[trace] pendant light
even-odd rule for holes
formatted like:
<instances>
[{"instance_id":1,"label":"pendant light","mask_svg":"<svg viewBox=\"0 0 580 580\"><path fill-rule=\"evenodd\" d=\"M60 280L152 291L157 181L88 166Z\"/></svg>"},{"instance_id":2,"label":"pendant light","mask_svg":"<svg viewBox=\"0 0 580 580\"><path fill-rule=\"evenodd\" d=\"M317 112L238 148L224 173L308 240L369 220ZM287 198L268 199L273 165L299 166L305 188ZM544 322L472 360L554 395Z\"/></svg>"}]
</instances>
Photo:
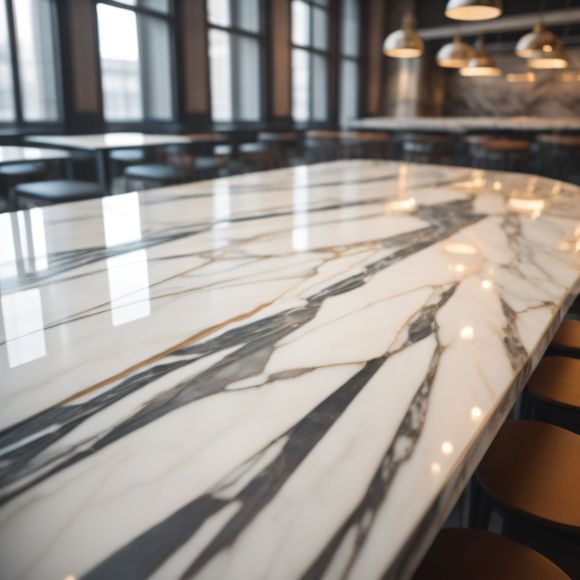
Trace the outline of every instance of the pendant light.
<instances>
[{"instance_id":1,"label":"pendant light","mask_svg":"<svg viewBox=\"0 0 580 580\"><path fill-rule=\"evenodd\" d=\"M446 7L445 14L448 18L456 20L471 21L487 20L499 17L503 13L502 0L448 0Z\"/></svg>"},{"instance_id":2,"label":"pendant light","mask_svg":"<svg viewBox=\"0 0 580 580\"><path fill-rule=\"evenodd\" d=\"M494 59L490 56L485 47L483 37L479 37L475 46L475 56L471 59L469 61L466 66L460 69L460 75L466 77L496 77L501 75L501 71L497 66Z\"/></svg>"},{"instance_id":3,"label":"pendant light","mask_svg":"<svg viewBox=\"0 0 580 580\"><path fill-rule=\"evenodd\" d=\"M521 58L531 58L539 55L543 52L553 52L559 49L560 44L556 35L547 29L544 22L540 21L534 25L533 30L520 38L516 45L515 54Z\"/></svg>"},{"instance_id":4,"label":"pendant light","mask_svg":"<svg viewBox=\"0 0 580 580\"><path fill-rule=\"evenodd\" d=\"M567 68L569 63L567 56L559 46L552 50L545 50L546 46L539 54L535 55L527 61L528 67L535 69L560 69Z\"/></svg>"},{"instance_id":5,"label":"pendant light","mask_svg":"<svg viewBox=\"0 0 580 580\"><path fill-rule=\"evenodd\" d=\"M475 55L473 48L462 40L459 35L454 37L453 41L442 46L437 53L436 58L436 62L440 67L458 69L465 67L468 63Z\"/></svg>"},{"instance_id":6,"label":"pendant light","mask_svg":"<svg viewBox=\"0 0 580 580\"><path fill-rule=\"evenodd\" d=\"M402 25L402 29L397 30L389 34L386 38L383 45L383 51L386 56L397 58L415 58L422 55L424 48L424 42L417 33L414 28L414 18L411 11L407 10L404 15Z\"/></svg>"}]
</instances>

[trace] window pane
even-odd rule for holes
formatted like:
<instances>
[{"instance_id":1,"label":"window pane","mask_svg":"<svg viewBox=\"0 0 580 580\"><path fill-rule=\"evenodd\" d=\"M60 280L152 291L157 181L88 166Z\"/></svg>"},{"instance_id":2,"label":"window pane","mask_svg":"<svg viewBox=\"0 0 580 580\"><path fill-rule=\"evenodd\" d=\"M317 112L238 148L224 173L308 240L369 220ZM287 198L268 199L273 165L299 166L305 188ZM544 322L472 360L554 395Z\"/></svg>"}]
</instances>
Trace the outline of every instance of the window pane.
<instances>
[{"instance_id":1,"label":"window pane","mask_svg":"<svg viewBox=\"0 0 580 580\"><path fill-rule=\"evenodd\" d=\"M211 80L212 112L212 116L215 121L231 121L233 116L231 69L231 65L230 54L231 50L229 33L215 29L210 29L209 34L210 80Z\"/></svg>"},{"instance_id":2,"label":"window pane","mask_svg":"<svg viewBox=\"0 0 580 580\"><path fill-rule=\"evenodd\" d=\"M325 121L328 117L328 65L327 58L313 53L312 58L312 118L317 121Z\"/></svg>"},{"instance_id":3,"label":"window pane","mask_svg":"<svg viewBox=\"0 0 580 580\"><path fill-rule=\"evenodd\" d=\"M292 42L295 44L305 46L310 45L310 6L301 0L293 0L292 5Z\"/></svg>"},{"instance_id":4,"label":"window pane","mask_svg":"<svg viewBox=\"0 0 580 580\"><path fill-rule=\"evenodd\" d=\"M0 121L15 121L14 99L12 79L11 58L6 15L5 2L0 0Z\"/></svg>"},{"instance_id":5,"label":"window pane","mask_svg":"<svg viewBox=\"0 0 580 580\"><path fill-rule=\"evenodd\" d=\"M240 83L239 92L239 119L243 121L255 121L260 120L261 116L260 70L260 65L259 42L254 39L239 36L239 48L238 52L239 62L238 71Z\"/></svg>"},{"instance_id":6,"label":"window pane","mask_svg":"<svg viewBox=\"0 0 580 580\"><path fill-rule=\"evenodd\" d=\"M260 0L237 0L237 10L238 24L239 28L252 32L260 32Z\"/></svg>"},{"instance_id":7,"label":"window pane","mask_svg":"<svg viewBox=\"0 0 580 580\"><path fill-rule=\"evenodd\" d=\"M208 19L210 23L222 26L231 26L230 4L230 0L207 0L207 5Z\"/></svg>"},{"instance_id":8,"label":"window pane","mask_svg":"<svg viewBox=\"0 0 580 580\"><path fill-rule=\"evenodd\" d=\"M313 10L313 44L315 48L326 50L328 46L328 14L326 10L315 8Z\"/></svg>"},{"instance_id":9,"label":"window pane","mask_svg":"<svg viewBox=\"0 0 580 580\"><path fill-rule=\"evenodd\" d=\"M54 38L52 4L51 0L19 0L13 3L18 51L18 60L22 98L23 116L26 121L58 120L58 105Z\"/></svg>"},{"instance_id":10,"label":"window pane","mask_svg":"<svg viewBox=\"0 0 580 580\"><path fill-rule=\"evenodd\" d=\"M104 116L107 121L133 121L143 119L143 111L140 66L136 15L132 11L102 4L98 4L99 47L101 60L102 82L104 101Z\"/></svg>"},{"instance_id":11,"label":"window pane","mask_svg":"<svg viewBox=\"0 0 580 580\"><path fill-rule=\"evenodd\" d=\"M170 0L116 0L120 3L125 4L129 6L134 6L141 7L160 12L166 13L170 12Z\"/></svg>"},{"instance_id":12,"label":"window pane","mask_svg":"<svg viewBox=\"0 0 580 580\"><path fill-rule=\"evenodd\" d=\"M341 63L340 78L340 122L345 125L350 121L358 117L358 106L359 68L357 63L349 60L343 59Z\"/></svg>"},{"instance_id":13,"label":"window pane","mask_svg":"<svg viewBox=\"0 0 580 580\"><path fill-rule=\"evenodd\" d=\"M342 15L341 38L341 50L343 54L350 56L359 56L359 38L360 22L359 3L355 0L342 0Z\"/></svg>"},{"instance_id":14,"label":"window pane","mask_svg":"<svg viewBox=\"0 0 580 580\"><path fill-rule=\"evenodd\" d=\"M309 120L309 93L310 71L310 53L305 50L299 49L293 49L292 54L292 113L294 121L305 121Z\"/></svg>"},{"instance_id":15,"label":"window pane","mask_svg":"<svg viewBox=\"0 0 580 580\"><path fill-rule=\"evenodd\" d=\"M165 21L158 18L138 15L137 20L141 53L144 103L144 115L147 119L160 120L171 120L173 116L173 104L171 64L171 47L169 27Z\"/></svg>"}]
</instances>

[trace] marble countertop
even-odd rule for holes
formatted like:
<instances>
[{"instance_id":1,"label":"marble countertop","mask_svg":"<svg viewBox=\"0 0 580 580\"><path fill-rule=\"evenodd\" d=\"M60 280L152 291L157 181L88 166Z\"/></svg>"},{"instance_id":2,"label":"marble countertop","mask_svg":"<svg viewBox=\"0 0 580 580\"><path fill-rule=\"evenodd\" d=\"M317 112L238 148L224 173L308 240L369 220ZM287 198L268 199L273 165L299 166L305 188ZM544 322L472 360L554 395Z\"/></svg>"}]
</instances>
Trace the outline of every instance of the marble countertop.
<instances>
[{"instance_id":1,"label":"marble countertop","mask_svg":"<svg viewBox=\"0 0 580 580\"><path fill-rule=\"evenodd\" d=\"M512 405L578 290L580 281L580 187L526 175L380 161L344 161L241 176L0 215L0 577L6 580L60 578L347 579L406 578L411 575Z\"/></svg>"},{"instance_id":2,"label":"marble countertop","mask_svg":"<svg viewBox=\"0 0 580 580\"><path fill-rule=\"evenodd\" d=\"M430 131L456 133L460 133L476 131L509 131L532 132L547 132L580 131L580 118L507 117L425 117L405 118L383 117L372 117L351 121L348 128L396 131Z\"/></svg>"},{"instance_id":3,"label":"marble countertop","mask_svg":"<svg viewBox=\"0 0 580 580\"><path fill-rule=\"evenodd\" d=\"M118 133L110 132L112 133L77 135L42 135L25 137L28 142L52 146L89 151L93 151L139 147L151 147L175 144L188 144L192 142L189 136L168 134L149 134L133 132Z\"/></svg>"},{"instance_id":4,"label":"marble countertop","mask_svg":"<svg viewBox=\"0 0 580 580\"><path fill-rule=\"evenodd\" d=\"M68 159L71 155L66 151L61 151L54 149L41 148L22 146L0 146L0 165L7 164L24 163L28 163L32 161L38 161L61 160Z\"/></svg>"}]
</instances>

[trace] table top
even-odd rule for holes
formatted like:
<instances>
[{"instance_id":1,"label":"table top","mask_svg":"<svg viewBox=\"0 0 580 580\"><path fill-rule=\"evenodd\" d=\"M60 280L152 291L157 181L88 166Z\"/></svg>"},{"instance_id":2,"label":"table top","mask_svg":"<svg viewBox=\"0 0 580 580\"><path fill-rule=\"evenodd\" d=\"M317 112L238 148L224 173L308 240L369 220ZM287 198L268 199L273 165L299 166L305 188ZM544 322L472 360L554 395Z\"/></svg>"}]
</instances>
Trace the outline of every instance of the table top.
<instances>
[{"instance_id":1,"label":"table top","mask_svg":"<svg viewBox=\"0 0 580 580\"><path fill-rule=\"evenodd\" d=\"M66 159L69 158L69 153L65 151L61 151L54 149L20 146L0 146L0 165L7 164L26 163L34 161L45 161Z\"/></svg>"},{"instance_id":2,"label":"table top","mask_svg":"<svg viewBox=\"0 0 580 580\"><path fill-rule=\"evenodd\" d=\"M508 131L531 132L547 132L580 131L580 118L555 118L523 117L421 117L409 118L375 117L356 120L349 123L349 127L353 129L367 129L397 131L427 131L459 133L478 131Z\"/></svg>"},{"instance_id":3,"label":"table top","mask_svg":"<svg viewBox=\"0 0 580 580\"><path fill-rule=\"evenodd\" d=\"M343 161L239 176L0 215L0 332L0 576L4 578L202 578L407 578L412 573L499 427L580 287L580 187L526 175L380 161Z\"/></svg>"},{"instance_id":4,"label":"table top","mask_svg":"<svg viewBox=\"0 0 580 580\"><path fill-rule=\"evenodd\" d=\"M28 142L58 147L88 151L105 150L138 147L151 147L176 144L188 144L192 142L189 136L168 134L148 134L133 132L124 132L120 133L113 133L78 135L42 135L25 137Z\"/></svg>"}]
</instances>

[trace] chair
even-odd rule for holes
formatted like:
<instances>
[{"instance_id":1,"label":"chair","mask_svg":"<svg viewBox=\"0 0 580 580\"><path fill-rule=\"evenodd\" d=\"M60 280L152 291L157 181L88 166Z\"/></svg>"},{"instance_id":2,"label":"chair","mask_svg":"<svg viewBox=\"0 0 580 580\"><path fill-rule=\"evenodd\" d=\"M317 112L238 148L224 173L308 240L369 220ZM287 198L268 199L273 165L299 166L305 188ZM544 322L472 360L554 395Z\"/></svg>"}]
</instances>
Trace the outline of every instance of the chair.
<instances>
[{"instance_id":1,"label":"chair","mask_svg":"<svg viewBox=\"0 0 580 580\"><path fill-rule=\"evenodd\" d=\"M279 165L283 166L291 164L292 157L296 154L299 140L299 136L297 132L291 131L260 131L257 137L258 142L266 144L270 146L272 150L277 153Z\"/></svg>"},{"instance_id":2,"label":"chair","mask_svg":"<svg viewBox=\"0 0 580 580\"><path fill-rule=\"evenodd\" d=\"M306 132L304 142L306 161L312 163L336 160L344 157L344 150L342 141L343 131L321 130L312 130Z\"/></svg>"},{"instance_id":3,"label":"chair","mask_svg":"<svg viewBox=\"0 0 580 580\"><path fill-rule=\"evenodd\" d=\"M7 202L7 209L10 210L16 209L16 201L14 188L17 184L30 182L39 180L46 176L48 169L47 164L40 162L32 162L28 163L19 163L0 165L0 182L3 187L3 191L6 196Z\"/></svg>"},{"instance_id":4,"label":"chair","mask_svg":"<svg viewBox=\"0 0 580 580\"><path fill-rule=\"evenodd\" d=\"M220 176L220 173L225 172L228 168L229 160L229 156L223 155L216 155L214 156L204 156L196 157L194 161L194 173L193 175L194 179L212 179Z\"/></svg>"},{"instance_id":5,"label":"chair","mask_svg":"<svg viewBox=\"0 0 580 580\"><path fill-rule=\"evenodd\" d=\"M536 142L538 150L537 163L537 171L542 175L558 179L580 183L580 135L571 135L545 134L537 137Z\"/></svg>"},{"instance_id":6,"label":"chair","mask_svg":"<svg viewBox=\"0 0 580 580\"><path fill-rule=\"evenodd\" d=\"M573 356L577 356L580 355L580 321L576 320L569 320L567 319L562 322L552 341L551 346L554 350L565 352Z\"/></svg>"},{"instance_id":7,"label":"chair","mask_svg":"<svg viewBox=\"0 0 580 580\"><path fill-rule=\"evenodd\" d=\"M503 536L480 530L470 529L449 528L441 531L438 535L414 576L414 580L530 580L534 579L551 580L565 580L569 577L552 562L539 553L528 547Z\"/></svg>"},{"instance_id":8,"label":"chair","mask_svg":"<svg viewBox=\"0 0 580 580\"><path fill-rule=\"evenodd\" d=\"M403 160L410 162L427 163L452 163L454 159L454 153L455 143L449 136L421 133L405 133L400 138L401 153Z\"/></svg>"},{"instance_id":9,"label":"chair","mask_svg":"<svg viewBox=\"0 0 580 580\"><path fill-rule=\"evenodd\" d=\"M527 392L530 398L530 405L527 413L530 418L555 424L580 434L580 360L568 357L550 356L543 358L530 380L527 387Z\"/></svg>"},{"instance_id":10,"label":"chair","mask_svg":"<svg viewBox=\"0 0 580 580\"><path fill-rule=\"evenodd\" d=\"M341 142L345 157L351 159L357 158L384 159L389 157L390 136L387 133L375 132L344 131L341 137Z\"/></svg>"},{"instance_id":11,"label":"chair","mask_svg":"<svg viewBox=\"0 0 580 580\"><path fill-rule=\"evenodd\" d=\"M530 142L523 140L496 138L491 139L483 139L478 143L474 142L469 145L469 151L472 165L481 169L515 171L523 171L528 170L530 154Z\"/></svg>"},{"instance_id":12,"label":"chair","mask_svg":"<svg viewBox=\"0 0 580 580\"><path fill-rule=\"evenodd\" d=\"M279 168L281 165L281 161L277 151L267 143L261 142L242 143L238 148L238 158L245 170L266 170Z\"/></svg>"},{"instance_id":13,"label":"chair","mask_svg":"<svg viewBox=\"0 0 580 580\"><path fill-rule=\"evenodd\" d=\"M38 182L24 183L16 185L14 189L17 199L19 207L24 206L44 205L85 200L104 196L106 194L101 185L96 183L74 180L50 180Z\"/></svg>"},{"instance_id":14,"label":"chair","mask_svg":"<svg viewBox=\"0 0 580 580\"><path fill-rule=\"evenodd\" d=\"M191 171L187 168L182 166L157 163L152 163L148 164L141 164L129 166L125 169L124 174L131 186L137 181L137 188L143 189L171 185L184 182L191 178Z\"/></svg>"},{"instance_id":15,"label":"chair","mask_svg":"<svg viewBox=\"0 0 580 580\"><path fill-rule=\"evenodd\" d=\"M520 541L542 553L574 578L580 578L580 452L580 436L557 426L533 421L511 421L503 425L476 472L478 486L474 486L474 493L471 522L478 527L486 527L492 510L499 512L503 520L503 533L516 541Z\"/></svg>"}]
</instances>

